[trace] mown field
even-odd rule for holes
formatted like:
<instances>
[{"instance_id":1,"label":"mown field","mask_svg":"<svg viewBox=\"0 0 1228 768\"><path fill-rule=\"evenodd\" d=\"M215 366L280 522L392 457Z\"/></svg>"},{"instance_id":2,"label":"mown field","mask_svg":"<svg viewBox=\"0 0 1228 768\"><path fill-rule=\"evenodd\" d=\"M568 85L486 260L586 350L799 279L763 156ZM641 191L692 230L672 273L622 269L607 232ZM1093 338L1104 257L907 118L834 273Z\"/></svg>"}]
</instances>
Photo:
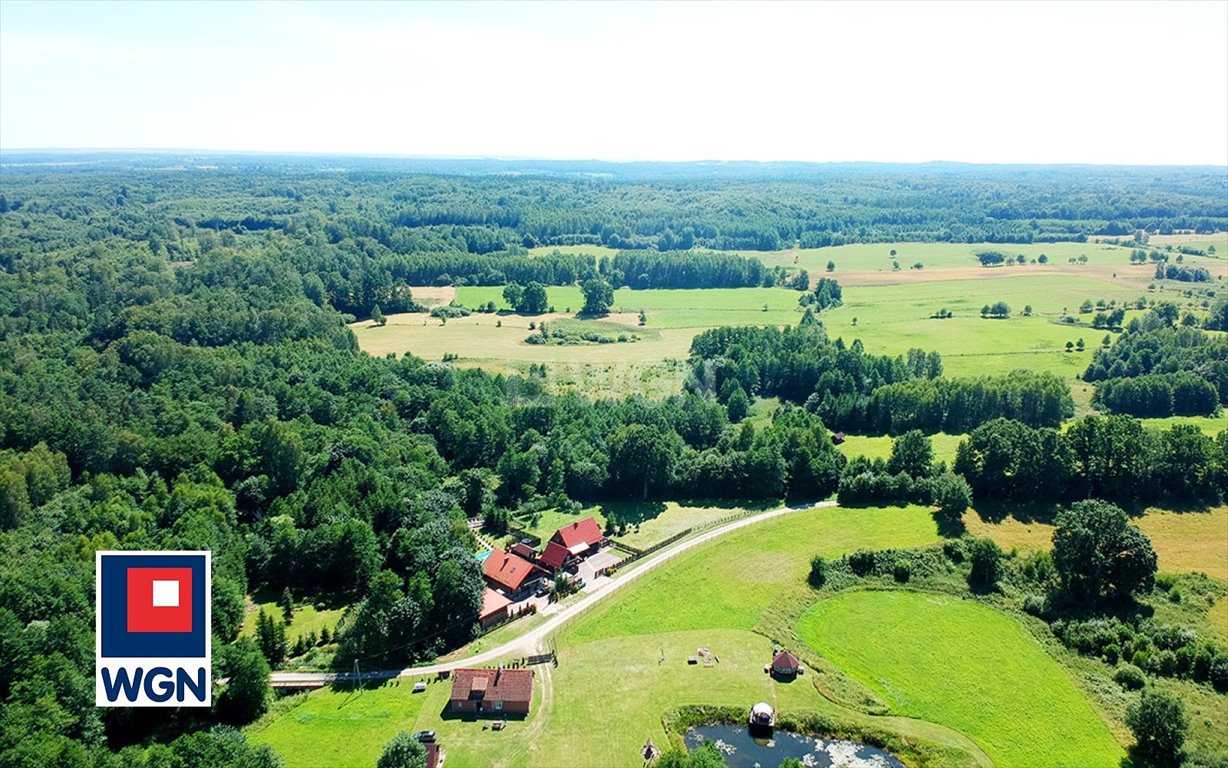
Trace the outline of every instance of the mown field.
<instances>
[{"instance_id":1,"label":"mown field","mask_svg":"<svg viewBox=\"0 0 1228 768\"><path fill-rule=\"evenodd\" d=\"M1124 753L1083 694L1060 667L1014 619L989 607L948 596L899 591L848 591L820 601L802 616L798 630L805 641L886 701L894 713L948 725L970 737L1000 766L1045 768L1117 765Z\"/></svg>"}]
</instances>

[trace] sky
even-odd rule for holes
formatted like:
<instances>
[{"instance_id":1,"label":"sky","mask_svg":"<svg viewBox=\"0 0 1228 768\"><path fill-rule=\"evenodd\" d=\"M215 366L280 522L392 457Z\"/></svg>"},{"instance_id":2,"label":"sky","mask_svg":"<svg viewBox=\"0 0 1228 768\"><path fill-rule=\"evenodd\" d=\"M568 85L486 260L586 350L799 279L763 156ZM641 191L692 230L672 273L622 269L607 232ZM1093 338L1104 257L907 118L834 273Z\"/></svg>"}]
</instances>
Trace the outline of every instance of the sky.
<instances>
[{"instance_id":1,"label":"sky","mask_svg":"<svg viewBox=\"0 0 1228 768\"><path fill-rule=\"evenodd\" d=\"M582 3L31 2L0 0L0 148L157 148L430 156L637 160L751 160L1228 165L1228 0L1144 2Z\"/></svg>"}]
</instances>

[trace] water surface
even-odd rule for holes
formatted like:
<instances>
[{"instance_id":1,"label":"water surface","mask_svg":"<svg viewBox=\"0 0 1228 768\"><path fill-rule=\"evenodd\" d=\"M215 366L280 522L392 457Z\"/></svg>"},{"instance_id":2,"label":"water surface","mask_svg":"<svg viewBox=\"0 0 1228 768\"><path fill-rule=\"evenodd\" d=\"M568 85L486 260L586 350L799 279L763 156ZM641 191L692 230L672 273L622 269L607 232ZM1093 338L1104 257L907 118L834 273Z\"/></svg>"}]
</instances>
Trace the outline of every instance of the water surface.
<instances>
[{"instance_id":1,"label":"water surface","mask_svg":"<svg viewBox=\"0 0 1228 768\"><path fill-rule=\"evenodd\" d=\"M753 737L745 726L714 725L690 728L684 737L687 749L693 749L708 741L714 741L729 768L776 768L785 758L794 757L810 768L831 768L835 766L851 768L905 768L897 758L878 748L850 741L824 739L776 730L769 739Z\"/></svg>"}]
</instances>

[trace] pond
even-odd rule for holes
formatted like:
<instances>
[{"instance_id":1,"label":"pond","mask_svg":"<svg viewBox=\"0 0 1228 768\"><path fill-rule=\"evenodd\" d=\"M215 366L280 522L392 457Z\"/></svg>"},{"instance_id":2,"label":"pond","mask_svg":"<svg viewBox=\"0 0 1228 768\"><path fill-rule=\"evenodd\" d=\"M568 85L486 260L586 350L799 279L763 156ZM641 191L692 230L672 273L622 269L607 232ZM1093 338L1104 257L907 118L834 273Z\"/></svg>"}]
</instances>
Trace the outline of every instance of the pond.
<instances>
[{"instance_id":1,"label":"pond","mask_svg":"<svg viewBox=\"0 0 1228 768\"><path fill-rule=\"evenodd\" d=\"M687 749L693 749L708 741L714 741L724 757L727 768L776 768L785 758L796 757L806 766L814 768L830 768L835 765L850 768L904 768L903 764L895 757L880 749L850 741L828 740L776 730L769 739L752 737L747 727L720 725L690 728L684 737Z\"/></svg>"}]
</instances>

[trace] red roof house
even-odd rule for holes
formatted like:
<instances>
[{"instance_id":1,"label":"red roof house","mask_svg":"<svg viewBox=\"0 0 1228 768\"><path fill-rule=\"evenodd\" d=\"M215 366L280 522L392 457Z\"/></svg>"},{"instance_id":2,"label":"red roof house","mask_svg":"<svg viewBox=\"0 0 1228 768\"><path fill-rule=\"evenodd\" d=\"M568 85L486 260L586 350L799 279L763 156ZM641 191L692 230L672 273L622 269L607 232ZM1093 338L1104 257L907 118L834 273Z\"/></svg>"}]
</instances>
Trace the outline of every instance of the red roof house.
<instances>
[{"instance_id":1,"label":"red roof house","mask_svg":"<svg viewBox=\"0 0 1228 768\"><path fill-rule=\"evenodd\" d=\"M528 715L533 695L533 671L526 669L500 669L459 669L454 672L449 705L450 711L459 713Z\"/></svg>"},{"instance_id":2,"label":"red roof house","mask_svg":"<svg viewBox=\"0 0 1228 768\"><path fill-rule=\"evenodd\" d=\"M587 552L600 546L604 541L600 528L595 519L591 516L585 519L560 528L551 538L551 542L556 542L566 548L570 554L579 555Z\"/></svg>"},{"instance_id":3,"label":"red roof house","mask_svg":"<svg viewBox=\"0 0 1228 768\"><path fill-rule=\"evenodd\" d=\"M541 565L553 571L558 571L572 555L565 546L556 541L551 540L547 545L539 559Z\"/></svg>"},{"instance_id":4,"label":"red roof house","mask_svg":"<svg viewBox=\"0 0 1228 768\"><path fill-rule=\"evenodd\" d=\"M492 587L503 589L507 595L513 595L518 592L531 581L542 575L542 571L531 563L499 548L494 548L483 562L483 574Z\"/></svg>"},{"instance_id":5,"label":"red roof house","mask_svg":"<svg viewBox=\"0 0 1228 768\"><path fill-rule=\"evenodd\" d=\"M478 618L481 626L485 629L501 622L507 617L507 608L513 602L508 598L489 588L485 588L483 595L483 604Z\"/></svg>"}]
</instances>

